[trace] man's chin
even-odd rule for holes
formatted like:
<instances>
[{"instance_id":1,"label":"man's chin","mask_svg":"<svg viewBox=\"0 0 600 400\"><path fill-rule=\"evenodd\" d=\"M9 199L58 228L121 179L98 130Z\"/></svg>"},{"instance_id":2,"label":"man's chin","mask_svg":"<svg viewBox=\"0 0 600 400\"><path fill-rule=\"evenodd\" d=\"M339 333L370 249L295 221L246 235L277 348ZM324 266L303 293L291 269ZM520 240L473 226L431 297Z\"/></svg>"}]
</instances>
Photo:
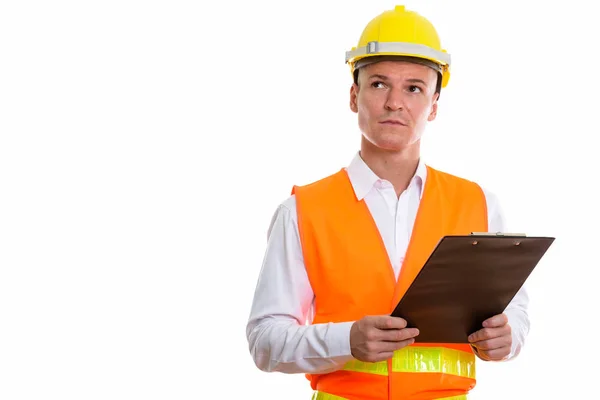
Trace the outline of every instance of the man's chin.
<instances>
[{"instance_id":1,"label":"man's chin","mask_svg":"<svg viewBox=\"0 0 600 400\"><path fill-rule=\"evenodd\" d=\"M384 150L395 152L405 150L414 147L416 141L411 138L398 135L393 135L395 136L385 138L381 138L375 142L376 146Z\"/></svg>"},{"instance_id":2,"label":"man's chin","mask_svg":"<svg viewBox=\"0 0 600 400\"><path fill-rule=\"evenodd\" d=\"M375 143L375 146L381 150L386 152L395 153L406 151L410 149L414 148L415 143L405 142L400 142L396 141L394 142L383 142Z\"/></svg>"},{"instance_id":3,"label":"man's chin","mask_svg":"<svg viewBox=\"0 0 600 400\"><path fill-rule=\"evenodd\" d=\"M419 139L412 136L412 132L384 132L380 131L373 135L369 134L364 134L366 141L370 143L370 145L382 150L393 152L398 152L412 148L418 145Z\"/></svg>"}]
</instances>

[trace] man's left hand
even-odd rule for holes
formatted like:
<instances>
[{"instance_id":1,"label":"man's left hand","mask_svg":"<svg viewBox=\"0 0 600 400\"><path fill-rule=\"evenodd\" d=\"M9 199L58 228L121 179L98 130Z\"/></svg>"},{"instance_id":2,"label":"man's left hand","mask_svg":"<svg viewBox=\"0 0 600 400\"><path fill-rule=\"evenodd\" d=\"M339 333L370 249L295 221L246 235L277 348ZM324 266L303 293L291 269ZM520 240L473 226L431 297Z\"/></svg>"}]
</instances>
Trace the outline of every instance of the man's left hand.
<instances>
[{"instance_id":1,"label":"man's left hand","mask_svg":"<svg viewBox=\"0 0 600 400\"><path fill-rule=\"evenodd\" d=\"M476 348L479 357L484 360L491 361L500 361L506 359L511 352L512 340L511 328L508 322L508 317L504 314L499 314L488 319L483 322L483 328L470 335L468 339L472 346Z\"/></svg>"}]
</instances>

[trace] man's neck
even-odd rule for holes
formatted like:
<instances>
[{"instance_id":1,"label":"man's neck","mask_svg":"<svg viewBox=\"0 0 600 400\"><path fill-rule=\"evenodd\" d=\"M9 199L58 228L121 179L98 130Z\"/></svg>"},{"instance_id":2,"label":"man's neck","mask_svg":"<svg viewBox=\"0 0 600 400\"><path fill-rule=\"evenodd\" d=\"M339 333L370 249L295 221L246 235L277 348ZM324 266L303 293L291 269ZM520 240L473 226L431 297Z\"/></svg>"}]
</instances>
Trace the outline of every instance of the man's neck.
<instances>
[{"instance_id":1,"label":"man's neck","mask_svg":"<svg viewBox=\"0 0 600 400\"><path fill-rule=\"evenodd\" d=\"M387 151L376 147L371 143L368 142L363 138L361 145L360 156L370 169L381 179L388 180L394 187L398 197L408 186L415 173L419 163L420 153L420 143L418 142L407 148L399 151Z\"/></svg>"}]
</instances>

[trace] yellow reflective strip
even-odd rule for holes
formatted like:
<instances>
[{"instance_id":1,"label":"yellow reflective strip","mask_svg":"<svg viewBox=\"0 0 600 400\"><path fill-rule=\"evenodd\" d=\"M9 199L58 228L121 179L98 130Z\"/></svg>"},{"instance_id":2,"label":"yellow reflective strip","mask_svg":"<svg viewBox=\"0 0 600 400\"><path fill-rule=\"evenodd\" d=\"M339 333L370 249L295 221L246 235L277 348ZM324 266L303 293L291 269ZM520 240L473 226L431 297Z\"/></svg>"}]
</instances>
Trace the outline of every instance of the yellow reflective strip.
<instances>
[{"instance_id":1,"label":"yellow reflective strip","mask_svg":"<svg viewBox=\"0 0 600 400\"><path fill-rule=\"evenodd\" d=\"M475 379L475 356L471 353L453 349L441 347L419 347L409 346L395 352L392 361L392 372L432 372L443 373Z\"/></svg>"},{"instance_id":2,"label":"yellow reflective strip","mask_svg":"<svg viewBox=\"0 0 600 400\"><path fill-rule=\"evenodd\" d=\"M365 372L369 374L382 375L387 375L387 361L381 361L374 363L370 363L357 360L353 360L346 363L344 367L344 371Z\"/></svg>"},{"instance_id":3,"label":"yellow reflective strip","mask_svg":"<svg viewBox=\"0 0 600 400\"><path fill-rule=\"evenodd\" d=\"M382 361L374 363L364 362L357 360L352 360L344 366L343 370L349 371L369 373L379 375L388 376L388 370L387 361Z\"/></svg>"},{"instance_id":4,"label":"yellow reflective strip","mask_svg":"<svg viewBox=\"0 0 600 400\"><path fill-rule=\"evenodd\" d=\"M318 391L315 391L312 397L312 400L347 400L345 398L330 394Z\"/></svg>"},{"instance_id":5,"label":"yellow reflective strip","mask_svg":"<svg viewBox=\"0 0 600 400\"><path fill-rule=\"evenodd\" d=\"M409 346L395 352L392 359L392 372L425 372L444 373L474 379L476 374L475 363L475 356L471 353L443 347L425 347ZM352 360L345 365L343 369L349 371L368 373L386 376L388 375L388 369L387 362L383 361L374 363L363 362L358 360Z\"/></svg>"},{"instance_id":6,"label":"yellow reflective strip","mask_svg":"<svg viewBox=\"0 0 600 400\"><path fill-rule=\"evenodd\" d=\"M345 398L323 392L315 391L312 397L312 400L347 400ZM467 400L467 396L465 395L457 395L459 396L455 396L437 399L438 400Z\"/></svg>"}]
</instances>

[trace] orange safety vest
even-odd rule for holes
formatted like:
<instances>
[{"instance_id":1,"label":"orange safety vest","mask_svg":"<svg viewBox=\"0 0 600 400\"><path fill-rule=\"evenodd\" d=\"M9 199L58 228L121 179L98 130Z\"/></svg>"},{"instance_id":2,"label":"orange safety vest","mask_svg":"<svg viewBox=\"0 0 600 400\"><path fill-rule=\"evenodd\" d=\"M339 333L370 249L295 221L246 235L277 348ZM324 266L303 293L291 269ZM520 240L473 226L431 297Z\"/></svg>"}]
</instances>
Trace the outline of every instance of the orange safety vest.
<instances>
[{"instance_id":1,"label":"orange safety vest","mask_svg":"<svg viewBox=\"0 0 600 400\"><path fill-rule=\"evenodd\" d=\"M309 279L315 295L315 316L312 324L356 321L367 315L389 315L414 279L436 245L444 235L467 234L476 231L487 231L487 207L484 193L476 183L427 167L427 179L406 256L397 282L383 241L365 202L357 200L346 171L342 170L316 182L303 186L294 186L292 192L296 197L299 231L303 254ZM346 399L374 400L395 399L465 399L467 393L476 385L475 368L475 356L469 344L430 344L416 343L395 352L390 360L373 363L352 360L339 370L331 373L306 375L315 391L313 399L323 400Z\"/></svg>"}]
</instances>

